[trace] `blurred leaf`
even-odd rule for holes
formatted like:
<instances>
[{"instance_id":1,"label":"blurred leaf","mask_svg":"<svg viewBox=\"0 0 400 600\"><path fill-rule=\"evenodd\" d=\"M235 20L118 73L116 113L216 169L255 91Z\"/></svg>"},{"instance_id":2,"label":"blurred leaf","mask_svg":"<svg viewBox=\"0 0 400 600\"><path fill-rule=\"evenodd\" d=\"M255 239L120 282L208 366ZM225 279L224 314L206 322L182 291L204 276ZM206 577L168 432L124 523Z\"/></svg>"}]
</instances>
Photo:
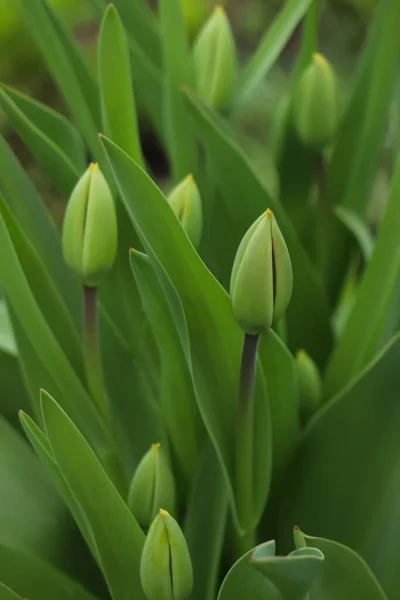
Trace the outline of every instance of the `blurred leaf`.
<instances>
[{"instance_id":1,"label":"blurred leaf","mask_svg":"<svg viewBox=\"0 0 400 600\"><path fill-rule=\"evenodd\" d=\"M128 46L123 26L117 10L113 4L109 4L102 23L99 40L99 69L103 117L103 125L105 133L130 156L141 165L143 161L140 144L134 97L131 78L131 72L129 59Z\"/></svg>"},{"instance_id":2,"label":"blurred leaf","mask_svg":"<svg viewBox=\"0 0 400 600\"><path fill-rule=\"evenodd\" d=\"M228 510L228 501L225 487L219 463L212 445L208 444L205 450L198 474L189 500L184 529L185 537L188 545L194 572L194 588L189 600L214 600L216 595L216 588L219 572L219 568L223 546Z\"/></svg>"},{"instance_id":3,"label":"blurred leaf","mask_svg":"<svg viewBox=\"0 0 400 600\"><path fill-rule=\"evenodd\" d=\"M22 378L21 370L16 357L1 348L0 351L0 379L2 392L0 398L0 414L9 422L13 425L17 425L17 410L20 408L27 410L29 406L29 399Z\"/></svg>"},{"instance_id":4,"label":"blurred leaf","mask_svg":"<svg viewBox=\"0 0 400 600\"><path fill-rule=\"evenodd\" d=\"M130 254L132 270L140 292L145 310L152 327L158 345L161 358L160 388L161 398L161 413L165 422L175 455L184 473L187 481L192 482L197 469L204 439L204 432L199 411L197 405L193 384L187 362L168 302L151 263L146 255L133 250ZM171 290L171 294L176 294L176 290Z\"/></svg>"},{"instance_id":5,"label":"blurred leaf","mask_svg":"<svg viewBox=\"0 0 400 600\"><path fill-rule=\"evenodd\" d=\"M79 134L70 122L63 116L47 106L12 88L3 84L1 88L31 123L53 142L65 155L73 165L79 174L85 169L86 162L84 152L84 146Z\"/></svg>"},{"instance_id":6,"label":"blurred leaf","mask_svg":"<svg viewBox=\"0 0 400 600\"><path fill-rule=\"evenodd\" d=\"M346 227L354 237L360 248L364 261L367 263L371 257L374 247L374 240L365 221L361 219L357 213L340 205L334 209L335 214Z\"/></svg>"},{"instance_id":7,"label":"blurred leaf","mask_svg":"<svg viewBox=\"0 0 400 600\"><path fill-rule=\"evenodd\" d=\"M0 105L17 132L37 160L51 178L64 198L68 198L79 177L79 173L72 162L52 140L40 130L34 122L30 121L12 100L3 88L0 88Z\"/></svg>"},{"instance_id":8,"label":"blurred leaf","mask_svg":"<svg viewBox=\"0 0 400 600\"><path fill-rule=\"evenodd\" d=\"M0 600L21 600L20 596L18 595L10 589L1 583L0 584Z\"/></svg>"},{"instance_id":9,"label":"blurred leaf","mask_svg":"<svg viewBox=\"0 0 400 600\"><path fill-rule=\"evenodd\" d=\"M319 549L323 554L325 558L320 574L313 586L309 600L354 600L358 598L365 600L387 600L387 598L369 567L361 557L351 549L335 541L305 535L306 542L312 547Z\"/></svg>"},{"instance_id":10,"label":"blurred leaf","mask_svg":"<svg viewBox=\"0 0 400 600\"><path fill-rule=\"evenodd\" d=\"M45 0L21 0L25 17L34 40L41 52L52 75L57 84L76 123L83 135L94 157L99 156L99 145L97 135L99 128L99 116L97 86L78 49L63 26Z\"/></svg>"},{"instance_id":11,"label":"blurred leaf","mask_svg":"<svg viewBox=\"0 0 400 600\"><path fill-rule=\"evenodd\" d=\"M282 596L273 584L260 572L254 568L250 561L254 550L250 550L235 563L228 572L223 582L218 595L218 600L242 600L249 597L253 600L283 600ZM272 557L275 553L275 541L270 541L263 545L269 548Z\"/></svg>"},{"instance_id":12,"label":"blurred leaf","mask_svg":"<svg viewBox=\"0 0 400 600\"><path fill-rule=\"evenodd\" d=\"M140 558L145 536L125 503L113 485L84 438L69 418L49 395L42 393L43 419L55 460L68 486L81 506L91 526L102 567L110 592L115 600L128 600L133 597L140 599L145 598L140 582L139 569Z\"/></svg>"},{"instance_id":13,"label":"blurred leaf","mask_svg":"<svg viewBox=\"0 0 400 600\"><path fill-rule=\"evenodd\" d=\"M344 116L327 173L327 199L333 207L339 202L346 208L353 210L363 217L371 192L375 177L378 161L383 145L387 129L389 109L393 94L400 55L400 38L397 25L400 19L400 3L395 0L382 0L376 11L374 21L370 30L365 50L361 58L351 99ZM349 237L344 234L343 226L333 220L330 234L331 252L331 260L328 283L330 296L334 299L340 289L348 257Z\"/></svg>"},{"instance_id":14,"label":"blurred leaf","mask_svg":"<svg viewBox=\"0 0 400 600\"><path fill-rule=\"evenodd\" d=\"M189 53L186 29L180 4L180 0L159 0L159 10L161 26L161 36L166 86L164 100L165 133L168 146L170 163L174 182L178 183L186 176L195 170L197 161L195 140L191 130L187 110L182 97L181 90L181 85L192 85L194 81L194 75L191 57Z\"/></svg>"},{"instance_id":15,"label":"blurred leaf","mask_svg":"<svg viewBox=\"0 0 400 600\"><path fill-rule=\"evenodd\" d=\"M282 538L294 522L320 536L337 540L357 551L367 562L390 599L397 598L400 580L397 558L400 550L400 521L398 517L400 486L398 448L398 434L400 426L400 406L398 401L400 382L399 362L400 358L400 339L398 335L379 357L363 371L357 379L340 394L330 401L314 418L307 429L289 475L291 493L281 499L280 521Z\"/></svg>"},{"instance_id":16,"label":"blurred leaf","mask_svg":"<svg viewBox=\"0 0 400 600\"><path fill-rule=\"evenodd\" d=\"M7 310L6 304L2 298L0 301L0 349L14 357L17 353L15 341L9 316Z\"/></svg>"},{"instance_id":17,"label":"blurred leaf","mask_svg":"<svg viewBox=\"0 0 400 600\"><path fill-rule=\"evenodd\" d=\"M289 41L296 27L304 16L312 1L313 0L287 0L284 6L264 35L258 47L245 67L242 72L237 85L239 100L242 102L249 97L263 80Z\"/></svg>"},{"instance_id":18,"label":"blurred leaf","mask_svg":"<svg viewBox=\"0 0 400 600\"><path fill-rule=\"evenodd\" d=\"M9 208L12 212L21 229L34 248L60 292L77 325L81 318L81 299L77 280L66 266L62 254L59 236L46 208L33 184L4 140L0 135L0 162L2 166L0 170L0 190Z\"/></svg>"},{"instance_id":19,"label":"blurred leaf","mask_svg":"<svg viewBox=\"0 0 400 600\"><path fill-rule=\"evenodd\" d=\"M323 365L330 349L331 337L327 304L316 273L280 204L270 196L249 163L247 158L241 150L221 127L211 111L207 109L193 93L186 91L187 100L196 127L197 133L213 162L214 175L219 184L224 204L221 219L215 225L219 232L229 230L229 236L224 237L225 256L218 255L219 260L224 266L222 281L227 284L237 247L248 227L269 207L274 212L288 247L293 265L294 279L293 295L287 314L289 339L291 349L305 348L318 363Z\"/></svg>"},{"instance_id":20,"label":"blurred leaf","mask_svg":"<svg viewBox=\"0 0 400 600\"><path fill-rule=\"evenodd\" d=\"M324 392L325 398L329 398L341 390L374 356L384 327L389 304L393 297L397 282L400 264L400 244L398 226L400 215L400 205L399 201L400 187L400 157L399 157L392 184L390 195L371 259L368 264L361 283L357 292L356 302L348 319L344 330L330 360L324 384Z\"/></svg>"},{"instance_id":21,"label":"blurred leaf","mask_svg":"<svg viewBox=\"0 0 400 600\"><path fill-rule=\"evenodd\" d=\"M233 438L236 423L237 389L242 334L233 319L229 298L198 256L164 196L144 171L110 141L103 137L103 142L127 209L163 287L175 319L194 380L197 399L202 416L222 465L233 509ZM271 451L270 418L264 383L260 373L257 386L255 416L255 431L254 496L254 523L258 521L266 502L270 482L271 464ZM178 293L185 313L184 319L181 314L182 309L171 295L171 289L163 283L166 273ZM189 338L192 344L189 352Z\"/></svg>"}]
</instances>

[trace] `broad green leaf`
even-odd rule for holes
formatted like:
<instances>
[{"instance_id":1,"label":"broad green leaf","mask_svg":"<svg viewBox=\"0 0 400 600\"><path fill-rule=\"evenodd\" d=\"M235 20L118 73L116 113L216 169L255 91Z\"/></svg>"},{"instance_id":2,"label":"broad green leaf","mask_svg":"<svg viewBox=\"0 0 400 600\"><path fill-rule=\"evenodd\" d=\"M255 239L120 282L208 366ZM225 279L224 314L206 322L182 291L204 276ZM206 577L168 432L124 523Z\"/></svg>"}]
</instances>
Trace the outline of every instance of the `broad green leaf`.
<instances>
[{"instance_id":1,"label":"broad green leaf","mask_svg":"<svg viewBox=\"0 0 400 600\"><path fill-rule=\"evenodd\" d=\"M214 600L216 596L216 591L228 512L228 501L225 487L219 463L212 445L208 444L204 452L203 457L188 504L184 528L185 537L189 548L194 574L194 588L189 600Z\"/></svg>"},{"instance_id":2,"label":"broad green leaf","mask_svg":"<svg viewBox=\"0 0 400 600\"><path fill-rule=\"evenodd\" d=\"M79 173L83 172L86 163L84 153L84 148L83 143L78 132L68 120L60 114L47 106L12 88L3 84L1 87L6 92L8 96L30 122L54 143L68 158Z\"/></svg>"},{"instance_id":3,"label":"broad green leaf","mask_svg":"<svg viewBox=\"0 0 400 600\"><path fill-rule=\"evenodd\" d=\"M102 102L103 124L104 132L132 158L141 165L143 160L141 151L131 75L128 46L123 26L115 5L110 4L107 9L102 23L99 40L99 74Z\"/></svg>"},{"instance_id":4,"label":"broad green leaf","mask_svg":"<svg viewBox=\"0 0 400 600\"><path fill-rule=\"evenodd\" d=\"M283 600L282 596L275 586L260 572L251 564L251 558L254 550L250 550L233 565L226 576L223 582L218 595L218 600L242 600L249 597L253 600ZM275 542L271 541L264 544L265 552L269 551L271 556L275 556Z\"/></svg>"},{"instance_id":5,"label":"broad green leaf","mask_svg":"<svg viewBox=\"0 0 400 600\"><path fill-rule=\"evenodd\" d=\"M71 491L61 473L54 459L49 441L43 432L29 416L22 411L19 411L19 418L24 431L41 463L53 482L72 515L87 543L93 555L97 556L97 551L95 546L91 529L79 503Z\"/></svg>"},{"instance_id":6,"label":"broad green leaf","mask_svg":"<svg viewBox=\"0 0 400 600\"><path fill-rule=\"evenodd\" d=\"M290 493L281 496L280 521L282 538L295 522L304 530L313 531L317 535L336 540L358 552L368 563L389 598L397 598L400 580L397 557L399 553L400 535L398 512L398 499L400 492L398 444L398 435L400 424L399 396L400 374L398 367L400 358L400 339L398 335L375 361L366 368L359 377L340 394L330 401L314 418L307 429L289 475Z\"/></svg>"},{"instance_id":7,"label":"broad green leaf","mask_svg":"<svg viewBox=\"0 0 400 600\"><path fill-rule=\"evenodd\" d=\"M83 378L83 371L82 362L83 358L81 341L76 327L61 296L55 286L34 248L18 225L9 208L0 194L0 213L3 218L25 276L37 303L43 314L52 332L63 349L71 364L79 376Z\"/></svg>"},{"instance_id":8,"label":"broad green leaf","mask_svg":"<svg viewBox=\"0 0 400 600\"><path fill-rule=\"evenodd\" d=\"M363 260L367 263L371 257L374 247L374 240L364 220L355 212L350 209L347 209L343 206L339 205L334 210L335 214L339 219L347 228L354 237L358 244L362 254Z\"/></svg>"},{"instance_id":9,"label":"broad green leaf","mask_svg":"<svg viewBox=\"0 0 400 600\"><path fill-rule=\"evenodd\" d=\"M2 217L0 217L0 253L2 257L2 268L0 274L0 281L15 315L23 331L38 359L43 362L51 377L62 394L62 402L69 412L81 426L103 460L110 460L115 451L114 443L109 432L105 426L82 384L75 373L47 323L33 295L30 287L26 279L13 244Z\"/></svg>"},{"instance_id":10,"label":"broad green leaf","mask_svg":"<svg viewBox=\"0 0 400 600\"><path fill-rule=\"evenodd\" d=\"M223 265L222 281L227 284L237 247L248 227L269 207L274 213L281 229L289 250L293 266L294 278L293 294L287 314L289 341L292 351L302 347L320 364L323 364L329 352L331 341L331 333L329 325L327 303L315 270L307 257L285 212L276 199L270 196L251 166L246 156L221 127L211 111L207 109L194 94L186 91L187 102L196 126L197 133L213 162L214 172L224 201L219 220L215 225L219 232L229 230L229 236L224 237L225 255L218 255Z\"/></svg>"},{"instance_id":11,"label":"broad green leaf","mask_svg":"<svg viewBox=\"0 0 400 600\"><path fill-rule=\"evenodd\" d=\"M75 278L65 264L62 254L59 236L46 208L43 202L29 178L4 140L0 135L0 162L2 166L0 170L0 191L19 225L31 243L63 297L77 325L80 321L81 315L81 304L78 284Z\"/></svg>"},{"instance_id":12,"label":"broad green leaf","mask_svg":"<svg viewBox=\"0 0 400 600\"><path fill-rule=\"evenodd\" d=\"M52 75L57 84L76 123L83 135L94 157L99 156L100 149L97 136L99 128L98 112L92 98L96 89L96 85L93 81L90 71L86 68L78 50L70 39L65 29L54 14L53 10L49 7L46 0L21 0L23 12L34 40L41 52Z\"/></svg>"},{"instance_id":13,"label":"broad green leaf","mask_svg":"<svg viewBox=\"0 0 400 600\"><path fill-rule=\"evenodd\" d=\"M327 199L333 207L339 200L343 206L356 212L363 217L373 184L380 154L382 149L387 129L389 109L393 94L400 55L400 41L397 24L400 18L400 4L395 0L383 0L377 8L373 24L370 29L369 35L364 53L361 59L349 105L344 116L327 173ZM345 271L348 254L349 238L344 235L343 226L333 220L331 230L331 261L328 281L330 296L335 298L340 288Z\"/></svg>"},{"instance_id":14,"label":"broad green leaf","mask_svg":"<svg viewBox=\"0 0 400 600\"><path fill-rule=\"evenodd\" d=\"M103 138L103 143L116 178L122 198L150 259L151 259L162 284L162 278L167 274L178 294L184 310L191 344L190 353L186 342L184 346L193 375L197 399L202 416L222 465L233 508L233 437L236 427L237 387L241 346L243 336L233 319L229 298L207 269L190 243L179 222L165 198L157 187L139 166L109 140ZM256 398L255 420L254 503L254 523L258 522L265 505L269 487L271 468L271 451L270 418L263 377L259 374ZM176 320L180 335L187 338L182 321ZM163 286L172 310L170 290Z\"/></svg>"},{"instance_id":15,"label":"broad green leaf","mask_svg":"<svg viewBox=\"0 0 400 600\"><path fill-rule=\"evenodd\" d=\"M270 26L264 35L257 49L243 70L238 82L238 95L241 102L252 94L263 80L287 44L295 29L305 14L310 5L312 0L287 0L281 11Z\"/></svg>"},{"instance_id":16,"label":"broad green leaf","mask_svg":"<svg viewBox=\"0 0 400 600\"><path fill-rule=\"evenodd\" d=\"M280 476L290 460L294 449L298 441L300 432L299 413L299 400L294 359L284 344L272 330L266 335L261 336L258 350L265 377L271 413L274 467L276 476Z\"/></svg>"},{"instance_id":17,"label":"broad green leaf","mask_svg":"<svg viewBox=\"0 0 400 600\"><path fill-rule=\"evenodd\" d=\"M254 551L251 557L251 564L264 575L268 580L272 582L281 593L284 600L308 600L311 589L323 566L324 560L324 556L321 551L311 547L301 548L292 552L286 557L271 555L271 548L270 543L259 545Z\"/></svg>"},{"instance_id":18,"label":"broad green leaf","mask_svg":"<svg viewBox=\"0 0 400 600\"><path fill-rule=\"evenodd\" d=\"M352 600L359 598L365 600L388 600L374 575L364 560L350 548L331 540L305 535L306 542L312 547L319 549L323 554L325 558L320 574L313 586L310 596L310 600Z\"/></svg>"},{"instance_id":19,"label":"broad green leaf","mask_svg":"<svg viewBox=\"0 0 400 600\"><path fill-rule=\"evenodd\" d=\"M176 184L195 170L197 161L195 140L190 126L190 122L181 92L181 85L193 85L194 77L191 58L189 54L187 34L182 11L179 0L158 0L161 29L161 36L163 56L163 64L165 75L164 107L165 115L165 131L173 178Z\"/></svg>"},{"instance_id":20,"label":"broad green leaf","mask_svg":"<svg viewBox=\"0 0 400 600\"><path fill-rule=\"evenodd\" d=\"M18 107L7 93L4 88L0 87L0 105L15 129L34 156L52 179L60 192L65 198L68 198L78 179L80 174L70 158L56 145L52 139L43 133L36 124L29 119Z\"/></svg>"},{"instance_id":21,"label":"broad green leaf","mask_svg":"<svg viewBox=\"0 0 400 600\"><path fill-rule=\"evenodd\" d=\"M25 548L17 549L0 543L0 577L3 582L18 593L20 598L26 598L30 600L72 600L96 600L96 597L86 590L83 586L49 564L34 553L29 553Z\"/></svg>"},{"instance_id":22,"label":"broad green leaf","mask_svg":"<svg viewBox=\"0 0 400 600\"><path fill-rule=\"evenodd\" d=\"M9 588L4 585L4 584L0 583L0 600L21 600L20 596L18 595Z\"/></svg>"},{"instance_id":23,"label":"broad green leaf","mask_svg":"<svg viewBox=\"0 0 400 600\"><path fill-rule=\"evenodd\" d=\"M324 392L325 398L329 398L338 392L374 357L385 323L388 307L393 296L398 278L400 263L400 242L397 224L400 217L400 204L398 199L400 192L400 158L399 156L389 198L371 259L368 264L358 291L355 304L338 343L335 348L327 370L324 386Z\"/></svg>"},{"instance_id":24,"label":"broad green leaf","mask_svg":"<svg viewBox=\"0 0 400 600\"><path fill-rule=\"evenodd\" d=\"M125 503L103 469L87 442L69 418L50 396L43 392L42 397L43 418L47 434L55 460L68 486L81 506L91 527L104 574L111 594L114 600L129 600L133 597L140 599L145 598L141 585L139 571L140 558L145 536Z\"/></svg>"},{"instance_id":25,"label":"broad green leaf","mask_svg":"<svg viewBox=\"0 0 400 600\"><path fill-rule=\"evenodd\" d=\"M191 482L195 474L204 441L204 433L201 422L190 372L169 305L152 265L146 255L133 250L130 254L132 270L142 298L143 304L158 344L161 358L160 390L161 396L161 411L167 427L174 453L185 475L187 481Z\"/></svg>"}]
</instances>

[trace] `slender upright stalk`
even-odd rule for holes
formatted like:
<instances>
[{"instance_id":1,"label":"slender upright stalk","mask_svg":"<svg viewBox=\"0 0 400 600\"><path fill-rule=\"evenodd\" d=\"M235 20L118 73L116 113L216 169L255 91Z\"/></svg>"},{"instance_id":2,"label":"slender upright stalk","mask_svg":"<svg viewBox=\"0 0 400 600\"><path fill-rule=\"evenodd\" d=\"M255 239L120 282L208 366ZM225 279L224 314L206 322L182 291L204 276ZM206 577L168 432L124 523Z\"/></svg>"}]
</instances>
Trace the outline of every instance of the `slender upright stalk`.
<instances>
[{"instance_id":1,"label":"slender upright stalk","mask_svg":"<svg viewBox=\"0 0 400 600\"><path fill-rule=\"evenodd\" d=\"M254 546L255 532L251 530L251 524L253 509L253 460L254 438L254 396L256 363L259 335L253 335L246 333L244 337L240 372L239 393L236 433L236 499L239 518L241 523L245 530L245 534L237 538L237 551L240 556Z\"/></svg>"},{"instance_id":2,"label":"slender upright stalk","mask_svg":"<svg viewBox=\"0 0 400 600\"><path fill-rule=\"evenodd\" d=\"M316 256L322 279L324 281L328 262L327 260L329 245L329 206L326 195L326 173L324 159L322 153L318 153L315 158L315 174L317 189L317 217L316 240Z\"/></svg>"},{"instance_id":3,"label":"slender upright stalk","mask_svg":"<svg viewBox=\"0 0 400 600\"><path fill-rule=\"evenodd\" d=\"M100 349L98 331L98 310L97 289L94 287L88 287L84 286L83 290L84 294L84 345L86 376L89 391L94 402L107 423L109 422L109 403L107 394L105 389L100 354Z\"/></svg>"}]
</instances>

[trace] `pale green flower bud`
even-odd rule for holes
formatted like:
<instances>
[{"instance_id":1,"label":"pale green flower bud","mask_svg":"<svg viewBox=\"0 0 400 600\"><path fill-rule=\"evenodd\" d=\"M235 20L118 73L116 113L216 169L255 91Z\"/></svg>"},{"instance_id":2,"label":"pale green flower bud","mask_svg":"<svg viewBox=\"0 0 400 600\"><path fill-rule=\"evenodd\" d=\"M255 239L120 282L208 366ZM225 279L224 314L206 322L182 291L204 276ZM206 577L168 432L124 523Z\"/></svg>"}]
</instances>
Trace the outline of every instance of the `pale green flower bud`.
<instances>
[{"instance_id":1,"label":"pale green flower bud","mask_svg":"<svg viewBox=\"0 0 400 600\"><path fill-rule=\"evenodd\" d=\"M219 109L230 102L237 75L237 62L235 42L229 22L223 7L216 7L214 11L199 33L194 48L194 60L198 92L208 106Z\"/></svg>"},{"instance_id":2,"label":"pale green flower bud","mask_svg":"<svg viewBox=\"0 0 400 600\"><path fill-rule=\"evenodd\" d=\"M321 399L322 389L322 382L320 374L317 367L314 362L304 350L299 350L296 355L296 366L298 375L298 379L300 400L300 410L304 421L307 421L317 409Z\"/></svg>"},{"instance_id":3,"label":"pale green flower bud","mask_svg":"<svg viewBox=\"0 0 400 600\"><path fill-rule=\"evenodd\" d=\"M141 558L140 571L142 586L148 600L183 600L190 595L193 585L193 571L189 551L182 530L176 521L171 517L167 511L161 509L151 526L145 542Z\"/></svg>"},{"instance_id":4,"label":"pale green flower bud","mask_svg":"<svg viewBox=\"0 0 400 600\"><path fill-rule=\"evenodd\" d=\"M291 297L293 282L292 266L287 246L271 210L268 209L248 230L242 240L237 251L231 275L230 291L234 316L244 331L250 334L257 334L269 328L284 315Z\"/></svg>"},{"instance_id":5,"label":"pale green flower bud","mask_svg":"<svg viewBox=\"0 0 400 600\"><path fill-rule=\"evenodd\" d=\"M202 233L203 222L202 211L202 204L200 194L197 186L192 175L188 175L182 182L175 187L168 197L168 201L173 210L180 221L184 230L195 248L199 246Z\"/></svg>"},{"instance_id":6,"label":"pale green flower bud","mask_svg":"<svg viewBox=\"0 0 400 600\"><path fill-rule=\"evenodd\" d=\"M336 76L329 62L320 54L314 54L311 64L306 68L301 76L294 93L293 101L294 121L299 137L304 144L317 150L322 149L324 145L330 142L336 133L338 127L339 115L338 89Z\"/></svg>"},{"instance_id":7,"label":"pale green flower bud","mask_svg":"<svg viewBox=\"0 0 400 600\"><path fill-rule=\"evenodd\" d=\"M152 445L150 449L141 460L135 472L131 482L128 498L128 505L136 519L142 527L148 528L158 513L161 507L166 507L169 512L175 513L175 485L173 476L168 459L161 447L159 443Z\"/></svg>"},{"instance_id":8,"label":"pale green flower bud","mask_svg":"<svg viewBox=\"0 0 400 600\"><path fill-rule=\"evenodd\" d=\"M65 213L62 236L62 246L65 260L69 267L81 278L84 285L90 287L96 287L102 281L113 265L117 250L117 223L114 202L108 185L97 164L91 164L73 190Z\"/></svg>"}]
</instances>

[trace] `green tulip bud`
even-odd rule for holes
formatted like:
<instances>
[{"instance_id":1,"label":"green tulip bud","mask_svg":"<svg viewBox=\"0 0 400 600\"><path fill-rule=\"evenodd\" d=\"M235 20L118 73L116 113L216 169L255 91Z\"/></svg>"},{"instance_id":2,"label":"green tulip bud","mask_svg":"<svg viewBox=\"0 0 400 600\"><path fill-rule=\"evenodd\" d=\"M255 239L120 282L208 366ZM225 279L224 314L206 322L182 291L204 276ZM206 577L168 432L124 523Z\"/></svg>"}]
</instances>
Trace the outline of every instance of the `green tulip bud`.
<instances>
[{"instance_id":1,"label":"green tulip bud","mask_svg":"<svg viewBox=\"0 0 400 600\"><path fill-rule=\"evenodd\" d=\"M135 472L131 482L128 498L128 505L136 519L142 527L149 527L163 505L171 512L175 513L175 485L172 472L166 455L162 449L159 443L152 445L150 449L141 460Z\"/></svg>"},{"instance_id":2,"label":"green tulip bud","mask_svg":"<svg viewBox=\"0 0 400 600\"><path fill-rule=\"evenodd\" d=\"M316 410L320 401L322 393L322 382L320 374L317 367L314 362L304 350L299 350L296 355L296 364L298 376L300 403L300 410L304 421L308 420Z\"/></svg>"},{"instance_id":3,"label":"green tulip bud","mask_svg":"<svg viewBox=\"0 0 400 600\"><path fill-rule=\"evenodd\" d=\"M188 175L182 182L175 187L168 197L168 201L173 210L180 221L184 230L195 248L199 245L202 233L202 206L200 194L197 186L192 175Z\"/></svg>"},{"instance_id":4,"label":"green tulip bud","mask_svg":"<svg viewBox=\"0 0 400 600\"><path fill-rule=\"evenodd\" d=\"M257 334L269 328L282 317L286 310L291 297L293 282L292 266L287 246L271 210L269 210L253 223L244 236L237 251L232 271L230 289L234 316L241 327L249 334Z\"/></svg>"},{"instance_id":5,"label":"green tulip bud","mask_svg":"<svg viewBox=\"0 0 400 600\"><path fill-rule=\"evenodd\" d=\"M72 270L81 278L84 285L90 287L97 287L113 265L117 250L117 223L114 202L108 185L97 164L91 164L85 173L78 182L73 190L65 213L62 236L62 244L65 261Z\"/></svg>"},{"instance_id":6,"label":"green tulip bud","mask_svg":"<svg viewBox=\"0 0 400 600\"><path fill-rule=\"evenodd\" d=\"M142 586L148 600L183 600L190 595L193 585L193 571L188 547L182 531L179 525L165 510L161 509L151 526L145 542L141 558L140 571Z\"/></svg>"},{"instance_id":7,"label":"green tulip bud","mask_svg":"<svg viewBox=\"0 0 400 600\"><path fill-rule=\"evenodd\" d=\"M314 54L311 64L306 68L301 76L294 93L293 103L294 121L299 138L304 144L317 150L322 149L324 145L331 141L337 130L339 119L339 110L338 93L336 76L329 62L320 54Z\"/></svg>"},{"instance_id":8,"label":"green tulip bud","mask_svg":"<svg viewBox=\"0 0 400 600\"><path fill-rule=\"evenodd\" d=\"M208 106L219 109L224 106L230 101L237 76L237 62L235 42L229 22L223 7L216 7L213 12L200 31L194 46L194 60L198 92Z\"/></svg>"}]
</instances>

